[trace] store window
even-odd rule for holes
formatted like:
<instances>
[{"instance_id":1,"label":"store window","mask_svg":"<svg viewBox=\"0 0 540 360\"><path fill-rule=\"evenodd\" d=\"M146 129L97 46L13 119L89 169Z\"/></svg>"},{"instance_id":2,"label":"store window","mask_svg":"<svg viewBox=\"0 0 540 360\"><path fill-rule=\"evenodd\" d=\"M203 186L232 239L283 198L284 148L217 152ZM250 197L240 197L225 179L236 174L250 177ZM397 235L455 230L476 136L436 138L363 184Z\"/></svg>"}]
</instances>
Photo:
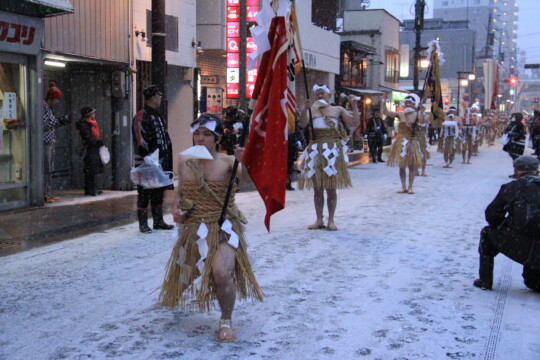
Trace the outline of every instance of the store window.
<instances>
[{"instance_id":1,"label":"store window","mask_svg":"<svg viewBox=\"0 0 540 360\"><path fill-rule=\"evenodd\" d=\"M27 200L28 188L28 152L27 114L26 66L16 63L4 62L0 58L0 179L0 209L9 207L13 204Z\"/></svg>"},{"instance_id":2,"label":"store window","mask_svg":"<svg viewBox=\"0 0 540 360\"><path fill-rule=\"evenodd\" d=\"M343 55L341 67L342 85L347 86L358 88L362 88L366 87L367 59L365 54L355 52L351 51L346 51Z\"/></svg>"},{"instance_id":3,"label":"store window","mask_svg":"<svg viewBox=\"0 0 540 360\"><path fill-rule=\"evenodd\" d=\"M398 55L394 53L390 52L386 52L385 55L385 81L387 82L398 83L399 79Z\"/></svg>"}]
</instances>

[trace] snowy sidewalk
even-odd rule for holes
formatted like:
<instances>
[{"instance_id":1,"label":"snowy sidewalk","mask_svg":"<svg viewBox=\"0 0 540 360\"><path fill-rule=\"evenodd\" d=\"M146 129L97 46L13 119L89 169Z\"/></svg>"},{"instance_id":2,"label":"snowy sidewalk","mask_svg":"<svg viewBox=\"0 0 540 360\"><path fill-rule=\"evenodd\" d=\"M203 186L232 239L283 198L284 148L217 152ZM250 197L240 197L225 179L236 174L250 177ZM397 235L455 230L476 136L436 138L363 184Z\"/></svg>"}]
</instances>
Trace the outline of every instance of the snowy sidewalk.
<instances>
[{"instance_id":1,"label":"snowy sidewalk","mask_svg":"<svg viewBox=\"0 0 540 360\"><path fill-rule=\"evenodd\" d=\"M339 232L309 231L305 228L315 220L311 191L287 192L287 208L272 218L272 231L268 234L263 226L264 208L257 192L237 194L238 204L250 221L247 234L256 276L266 296L263 303L238 303L233 318L239 341L229 344L218 344L213 338L220 314L217 310L209 314L158 309L155 304L165 265L174 242L169 232L155 232L149 235L140 234L133 224L0 258L0 359L282 359L361 359L378 360L431 359L540 360L540 294L529 291L522 282L520 265L498 256L495 262L494 291L482 291L472 286L478 267L477 247L480 229L485 225L484 210L511 173L511 159L497 147L483 147L471 165L461 165L459 159L453 169L443 169L441 155L433 152L427 177L417 177L414 195L399 194L398 170L379 163L350 168L355 188L340 192L336 220Z\"/></svg>"}]
</instances>

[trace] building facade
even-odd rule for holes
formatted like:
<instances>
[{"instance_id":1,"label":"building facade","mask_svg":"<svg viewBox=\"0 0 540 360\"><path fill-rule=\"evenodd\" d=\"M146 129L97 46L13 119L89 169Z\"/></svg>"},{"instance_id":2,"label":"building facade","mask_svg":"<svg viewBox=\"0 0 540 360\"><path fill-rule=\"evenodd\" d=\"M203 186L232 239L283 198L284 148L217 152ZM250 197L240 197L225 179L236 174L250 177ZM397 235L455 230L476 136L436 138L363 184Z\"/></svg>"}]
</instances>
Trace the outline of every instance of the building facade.
<instances>
[{"instance_id":1,"label":"building facade","mask_svg":"<svg viewBox=\"0 0 540 360\"><path fill-rule=\"evenodd\" d=\"M476 32L469 27L469 22L465 20L455 21L448 21L438 18L424 20L424 28L421 34L421 48L427 48L429 42L433 40L438 40L443 55L444 61L440 66L440 76L442 84L447 84L446 89L443 89L443 94L445 107L452 105L456 106L458 99L458 72L464 73L467 72L474 73L476 41ZM414 20L404 20L400 35L400 44L410 51L408 66L408 75L401 78L402 87L408 89L413 89L412 85L414 74L414 51L416 39L416 34L414 28ZM467 96L472 96L471 91L478 90L476 97L481 97L480 88L472 89L472 83L470 88L464 89L460 89L460 97ZM427 69L419 67L419 90L422 90L426 74ZM428 55L426 49L421 52L421 58L427 59Z\"/></svg>"},{"instance_id":2,"label":"building facade","mask_svg":"<svg viewBox=\"0 0 540 360\"><path fill-rule=\"evenodd\" d=\"M476 41L477 45L475 58L488 58L497 59L503 67L508 75L517 73L518 54L517 43L517 24L519 8L514 0L484 0L462 1L434 0L433 14L434 18L441 18L448 21L466 20L470 22L470 28L476 31Z\"/></svg>"},{"instance_id":3,"label":"building facade","mask_svg":"<svg viewBox=\"0 0 540 360\"><path fill-rule=\"evenodd\" d=\"M45 25L44 19L74 12L73 8L68 1L46 1L34 2L22 0L5 0L0 3L0 18L2 30L0 37L0 211L34 205L43 204L42 159L43 148L42 144L41 103L44 83L43 58L40 48Z\"/></svg>"}]
</instances>

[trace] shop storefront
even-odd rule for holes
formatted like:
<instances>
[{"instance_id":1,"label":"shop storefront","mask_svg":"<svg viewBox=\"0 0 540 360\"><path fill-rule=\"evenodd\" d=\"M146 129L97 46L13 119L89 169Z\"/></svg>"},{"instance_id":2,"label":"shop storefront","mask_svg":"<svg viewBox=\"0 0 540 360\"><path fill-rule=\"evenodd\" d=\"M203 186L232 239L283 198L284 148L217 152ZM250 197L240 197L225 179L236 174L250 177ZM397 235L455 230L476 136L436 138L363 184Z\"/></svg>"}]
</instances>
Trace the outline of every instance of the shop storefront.
<instances>
[{"instance_id":1,"label":"shop storefront","mask_svg":"<svg viewBox=\"0 0 540 360\"><path fill-rule=\"evenodd\" d=\"M33 155L30 150L30 136L37 117L37 110L31 106L36 102L37 78L36 57L40 50L39 48L43 25L41 20L20 15L0 11L0 18L7 30L0 33L0 125L1 132L0 141L0 210L29 205L31 189L31 174Z\"/></svg>"},{"instance_id":2,"label":"shop storefront","mask_svg":"<svg viewBox=\"0 0 540 360\"><path fill-rule=\"evenodd\" d=\"M44 25L42 17L72 11L70 7L58 7L58 3L50 6L46 5L47 1L37 4L30 1L8 1L0 3L0 211L38 204L41 182L38 175L41 169L40 161L42 152L41 147L37 146L38 140L37 135L42 128L39 121L41 90L41 61L40 48Z\"/></svg>"}]
</instances>

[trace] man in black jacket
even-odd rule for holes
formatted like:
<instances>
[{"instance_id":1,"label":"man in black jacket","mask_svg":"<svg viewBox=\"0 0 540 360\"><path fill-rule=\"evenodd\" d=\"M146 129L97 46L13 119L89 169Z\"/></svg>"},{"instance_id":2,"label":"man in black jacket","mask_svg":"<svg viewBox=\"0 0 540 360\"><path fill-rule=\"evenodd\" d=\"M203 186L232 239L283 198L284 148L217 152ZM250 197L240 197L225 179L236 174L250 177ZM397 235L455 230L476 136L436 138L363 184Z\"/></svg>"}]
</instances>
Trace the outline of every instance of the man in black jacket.
<instances>
[{"instance_id":1,"label":"man in black jacket","mask_svg":"<svg viewBox=\"0 0 540 360\"><path fill-rule=\"evenodd\" d=\"M140 156L144 158L145 163L152 164L153 160L150 155L157 149L159 149L159 163L164 171L173 171L173 165L172 144L167 129L167 125L158 110L161 104L162 94L156 85L150 85L144 89L145 104L144 108L137 113L133 120L133 132L137 151ZM171 230L174 226L165 223L163 219L163 206L164 190L174 190L173 184L165 187L150 189L145 189L141 186L137 185L138 196L137 201L137 214L139 222L139 230L143 233L148 233L152 232L147 223L148 214L147 212L149 202L151 205L154 230Z\"/></svg>"},{"instance_id":2,"label":"man in black jacket","mask_svg":"<svg viewBox=\"0 0 540 360\"><path fill-rule=\"evenodd\" d=\"M530 123L530 136L535 154L540 161L540 110L535 109L534 112L534 116Z\"/></svg>"},{"instance_id":3,"label":"man in black jacket","mask_svg":"<svg viewBox=\"0 0 540 360\"><path fill-rule=\"evenodd\" d=\"M372 117L368 121L366 130L368 141L370 155L373 163L383 162L382 155L384 140L387 136L387 132L386 127L384 122L381 118L379 109L374 109Z\"/></svg>"},{"instance_id":4,"label":"man in black jacket","mask_svg":"<svg viewBox=\"0 0 540 360\"><path fill-rule=\"evenodd\" d=\"M485 216L489 226L484 227L481 232L479 248L480 259L479 270L479 279L474 280L473 285L480 288L492 290L494 258L498 253L502 253L511 259L523 265L523 276L525 285L530 289L540 292L540 233L530 236L517 229L516 222L517 218L513 211L512 203L516 199L517 191L523 191L523 186L530 182L540 182L538 167L540 162L533 156L520 156L514 162L515 181L502 185L496 197L486 208ZM540 206L537 196L536 200L529 198L536 206ZM533 184L537 189L540 185Z\"/></svg>"}]
</instances>

